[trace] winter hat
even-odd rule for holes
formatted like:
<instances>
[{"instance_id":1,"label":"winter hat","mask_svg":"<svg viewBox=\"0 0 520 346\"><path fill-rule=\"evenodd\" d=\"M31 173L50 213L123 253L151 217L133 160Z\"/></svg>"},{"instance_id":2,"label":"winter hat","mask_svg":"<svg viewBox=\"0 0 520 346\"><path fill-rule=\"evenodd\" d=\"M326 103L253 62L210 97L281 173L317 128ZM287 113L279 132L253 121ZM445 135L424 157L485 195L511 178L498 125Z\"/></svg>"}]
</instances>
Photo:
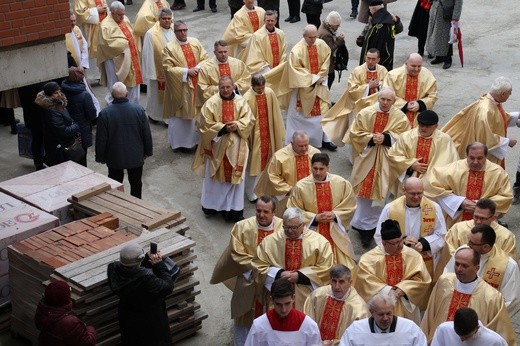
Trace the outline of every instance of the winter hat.
<instances>
[{"instance_id":1,"label":"winter hat","mask_svg":"<svg viewBox=\"0 0 520 346\"><path fill-rule=\"evenodd\" d=\"M76 82L82 82L84 77L84 72L83 68L79 67L70 67L69 70L69 75L67 79L72 82L78 83Z\"/></svg>"},{"instance_id":2,"label":"winter hat","mask_svg":"<svg viewBox=\"0 0 520 346\"><path fill-rule=\"evenodd\" d=\"M44 296L44 300L48 305L56 307L61 307L66 305L70 303L71 299L71 289L68 283L64 281L54 281L46 287Z\"/></svg>"},{"instance_id":3,"label":"winter hat","mask_svg":"<svg viewBox=\"0 0 520 346\"><path fill-rule=\"evenodd\" d=\"M131 243L126 245L121 249L120 254L120 261L122 265L130 267L138 265L141 263L145 256L145 254L141 246L135 243Z\"/></svg>"},{"instance_id":4,"label":"winter hat","mask_svg":"<svg viewBox=\"0 0 520 346\"><path fill-rule=\"evenodd\" d=\"M53 93L61 89L58 83L54 82L49 82L45 84L43 88L44 94L47 96L52 96Z\"/></svg>"},{"instance_id":5,"label":"winter hat","mask_svg":"<svg viewBox=\"0 0 520 346\"><path fill-rule=\"evenodd\" d=\"M400 227L399 222L395 220L388 219L382 223L381 226L381 236L382 240L392 240L390 239L400 238L402 235Z\"/></svg>"},{"instance_id":6,"label":"winter hat","mask_svg":"<svg viewBox=\"0 0 520 346\"><path fill-rule=\"evenodd\" d=\"M419 123L423 125L433 125L438 124L439 119L437 113L431 110L424 110L419 114L417 119L418 123Z\"/></svg>"},{"instance_id":7,"label":"winter hat","mask_svg":"<svg viewBox=\"0 0 520 346\"><path fill-rule=\"evenodd\" d=\"M369 6L373 6L382 5L383 3L383 1L381 0L369 0Z\"/></svg>"}]
</instances>

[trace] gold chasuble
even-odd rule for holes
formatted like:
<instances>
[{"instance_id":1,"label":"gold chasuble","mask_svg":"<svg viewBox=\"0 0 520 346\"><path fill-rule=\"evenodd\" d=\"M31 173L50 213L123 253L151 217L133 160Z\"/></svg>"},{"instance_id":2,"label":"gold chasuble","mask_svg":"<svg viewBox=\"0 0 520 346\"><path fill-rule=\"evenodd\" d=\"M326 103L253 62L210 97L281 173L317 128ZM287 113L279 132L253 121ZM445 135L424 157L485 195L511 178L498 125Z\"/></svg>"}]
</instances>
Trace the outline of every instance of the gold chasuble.
<instances>
[{"instance_id":1,"label":"gold chasuble","mask_svg":"<svg viewBox=\"0 0 520 346\"><path fill-rule=\"evenodd\" d=\"M265 10L262 8L257 6L252 10L248 10L245 5L234 14L225 31L223 34L222 39L228 43L230 56L237 58L241 50L247 46L248 40L260 27L264 25ZM244 59L240 55L240 60L244 61Z\"/></svg>"},{"instance_id":2,"label":"gold chasuble","mask_svg":"<svg viewBox=\"0 0 520 346\"><path fill-rule=\"evenodd\" d=\"M122 82L129 87L133 87L143 82L139 61L138 51L134 41L132 28L126 16L118 25L110 15L101 24L97 60L101 73L101 79L102 85L106 85L107 80L104 62L108 60L113 60L116 73L118 80Z\"/></svg>"},{"instance_id":3,"label":"gold chasuble","mask_svg":"<svg viewBox=\"0 0 520 346\"><path fill-rule=\"evenodd\" d=\"M509 255L501 249L494 245L490 253L489 258L483 271L482 279L486 282L493 287L498 290L501 286L504 276L509 260Z\"/></svg>"},{"instance_id":4,"label":"gold chasuble","mask_svg":"<svg viewBox=\"0 0 520 346\"><path fill-rule=\"evenodd\" d=\"M287 47L284 32L277 28L271 33L263 26L250 37L249 43L243 53L244 60L251 74L266 73L269 69L273 69L283 64L286 60Z\"/></svg>"},{"instance_id":5,"label":"gold chasuble","mask_svg":"<svg viewBox=\"0 0 520 346\"><path fill-rule=\"evenodd\" d=\"M367 147L375 132L385 133L389 133L393 140L396 140L401 133L410 129L410 125L404 113L395 107L392 107L387 115L379 111L378 104L363 109L356 116L348 134L348 143L352 144L353 149L358 155L354 161L354 165L351 177L351 182L358 196L364 198L381 201L385 200L387 194L395 183L396 179L401 173L396 170L390 163L388 157L389 147L382 145L376 145Z\"/></svg>"},{"instance_id":6,"label":"gold chasuble","mask_svg":"<svg viewBox=\"0 0 520 346\"><path fill-rule=\"evenodd\" d=\"M420 205L421 216L420 237L423 238L433 234L436 217L436 210L433 202L425 197L422 197ZM389 218L398 221L402 230L406 230L406 220L405 216L406 210L406 196L402 196L390 203L389 214ZM434 268L433 257L428 255L427 250L420 253L431 277L433 278Z\"/></svg>"},{"instance_id":7,"label":"gold chasuble","mask_svg":"<svg viewBox=\"0 0 520 346\"><path fill-rule=\"evenodd\" d=\"M257 314L264 314L261 305L253 298L256 290L254 282L247 281L242 274L247 272L253 269L251 262L256 253L256 248L266 236L278 231L282 231L282 219L274 217L271 227L260 227L257 222L256 217L251 217L236 223L231 231L231 236L229 244L221 255L215 266L210 282L210 284L224 283L233 293L231 301L231 316L239 325L250 327ZM259 305L260 309L256 311Z\"/></svg>"},{"instance_id":8,"label":"gold chasuble","mask_svg":"<svg viewBox=\"0 0 520 346\"><path fill-rule=\"evenodd\" d=\"M377 246L360 257L358 265L353 272L353 285L364 300L367 301L381 290L393 287L397 287L403 291L407 296L407 300L403 297L397 301L395 311L396 315L414 320L417 324L419 322L414 315L415 308L411 312L405 304L421 305L426 293L431 282L430 276L419 253L405 246L399 255L393 256L388 255L378 246Z\"/></svg>"},{"instance_id":9,"label":"gold chasuble","mask_svg":"<svg viewBox=\"0 0 520 346\"><path fill-rule=\"evenodd\" d=\"M330 285L316 288L307 299L305 303L303 312L317 323L319 327L322 341L333 340L332 345L338 345L343 334L353 321L365 318L369 316L368 310L364 301L352 286L342 299L335 298Z\"/></svg>"},{"instance_id":10,"label":"gold chasuble","mask_svg":"<svg viewBox=\"0 0 520 346\"><path fill-rule=\"evenodd\" d=\"M315 44L311 46L307 46L308 53L310 65L310 72L313 74L319 74L319 67L317 47ZM313 116L318 116L322 114L320 104L320 100L318 96L315 96L314 103L311 110L310 115ZM300 95L298 95L297 102L297 110L301 112L302 110L302 105Z\"/></svg>"},{"instance_id":11,"label":"gold chasuble","mask_svg":"<svg viewBox=\"0 0 520 346\"><path fill-rule=\"evenodd\" d=\"M162 62L162 53L166 43L163 36L163 30L158 21L151 29L153 48L153 57L157 80L158 94L157 93L159 103L162 104L164 103L164 95L166 88L165 76L163 67ZM173 30L173 28L169 30Z\"/></svg>"},{"instance_id":12,"label":"gold chasuble","mask_svg":"<svg viewBox=\"0 0 520 346\"><path fill-rule=\"evenodd\" d=\"M516 345L516 336L512 326L511 321L504 303L504 298L499 292L481 279L477 279L476 287L469 293L464 293L456 289L458 281L454 273L448 273L442 275L433 289L429 300L427 308L420 326L430 343L436 328L442 323L452 319L457 308L462 307L470 307L476 311L482 324L501 335L508 343L508 345Z\"/></svg>"},{"instance_id":13,"label":"gold chasuble","mask_svg":"<svg viewBox=\"0 0 520 346\"><path fill-rule=\"evenodd\" d=\"M354 251L350 239L346 233L349 229L350 222L356 209L356 204L355 195L349 182L340 176L328 173L326 181L321 182L315 181L312 175L307 176L296 184L287 203L287 207L296 207L302 210L305 216L305 221L310 228L316 215L322 212L331 211L336 215L336 222L328 223L321 222L317 223L316 231L325 237L329 242L333 251L335 264L343 264L353 270L356 264Z\"/></svg>"},{"instance_id":14,"label":"gold chasuble","mask_svg":"<svg viewBox=\"0 0 520 346\"><path fill-rule=\"evenodd\" d=\"M157 2L153 0L145 0L136 15L134 22L134 34L136 38L136 44L138 48L139 52L141 52L142 46L142 41L147 31L159 22L157 14L159 9L164 8L169 8L169 3L165 0L158 0Z\"/></svg>"},{"instance_id":15,"label":"gold chasuble","mask_svg":"<svg viewBox=\"0 0 520 346\"><path fill-rule=\"evenodd\" d=\"M98 43L98 38L100 30L100 23L104 21L107 17L107 13L98 13L96 7L107 7L107 3L106 0L74 0L74 10L77 20L77 25L83 28L84 35L88 43L89 58L93 59L97 57Z\"/></svg>"},{"instance_id":16,"label":"gold chasuble","mask_svg":"<svg viewBox=\"0 0 520 346\"><path fill-rule=\"evenodd\" d=\"M253 260L252 264L256 269L256 281L259 287L263 287L270 268L273 267L286 270L296 270L304 275L317 286L323 286L329 283L329 269L333 263L333 255L329 242L321 235L313 231L305 230L301 238L295 241L287 240L285 236L284 232L276 232L271 235L266 237L259 245L257 249L257 255ZM313 290L311 286L296 283L295 288L296 299L295 304L295 308L302 311L306 298ZM264 294L257 292L260 296Z\"/></svg>"},{"instance_id":17,"label":"gold chasuble","mask_svg":"<svg viewBox=\"0 0 520 346\"><path fill-rule=\"evenodd\" d=\"M346 135L349 125L352 121L353 113L355 102L365 96L371 95L375 93L375 88L368 90L368 81L374 78L383 81L386 76L387 72L386 68L380 65L376 65L375 71L370 71L365 63L353 69L349 76L346 89L338 101L330 109L324 116L321 123L324 131L331 140L338 146L343 146L346 142Z\"/></svg>"},{"instance_id":18,"label":"gold chasuble","mask_svg":"<svg viewBox=\"0 0 520 346\"><path fill-rule=\"evenodd\" d=\"M507 136L507 127L511 117L509 113L505 112L501 104L496 102L491 95L487 94L480 97L480 99L463 109L451 118L441 130L451 136L457 148L460 157L465 157L465 152L467 145L477 141L487 145L488 151L487 158L492 162L502 165L504 162L489 152L489 151L499 148L503 139Z\"/></svg>"},{"instance_id":19,"label":"gold chasuble","mask_svg":"<svg viewBox=\"0 0 520 346\"><path fill-rule=\"evenodd\" d=\"M221 77L228 76L232 78L234 83L238 88L240 94L243 95L250 89L250 74L246 65L240 60L229 56L227 62L221 64L214 56L213 58L206 60L201 66L198 77L198 86L203 94L201 101L205 101L218 92L218 85ZM202 106L203 102L199 105Z\"/></svg>"},{"instance_id":20,"label":"gold chasuble","mask_svg":"<svg viewBox=\"0 0 520 346\"><path fill-rule=\"evenodd\" d=\"M200 112L198 105L202 104L202 93L197 93L197 77L190 77L185 70L195 67L204 61L208 59L207 53L198 40L188 36L186 44L175 39L168 43L163 51L163 58L162 63L166 80L166 87L163 118L169 118L174 116L185 119L196 119Z\"/></svg>"},{"instance_id":21,"label":"gold chasuble","mask_svg":"<svg viewBox=\"0 0 520 346\"><path fill-rule=\"evenodd\" d=\"M83 36L79 27L78 26L74 26L74 27L70 33L65 34L65 38L67 51L71 53L71 55L75 62L77 66L81 66L81 50L83 46ZM74 36L77 41L80 51L78 52L75 48L71 35L75 35Z\"/></svg>"},{"instance_id":22,"label":"gold chasuble","mask_svg":"<svg viewBox=\"0 0 520 346\"><path fill-rule=\"evenodd\" d=\"M235 95L233 100L223 100L218 93L210 98L204 105L201 111L202 115L201 123L199 129L201 135L201 139L196 152L192 168L199 176L204 176L204 166L205 160L209 160L210 164L209 168L211 179L224 183L239 184L242 182L249 152L248 149L247 141L254 124L254 117L246 101L240 95ZM238 125L238 131L222 135L218 141L213 140L228 121L236 121Z\"/></svg>"},{"instance_id":23,"label":"gold chasuble","mask_svg":"<svg viewBox=\"0 0 520 346\"><path fill-rule=\"evenodd\" d=\"M497 204L496 212L504 214L509 210L512 200L512 191L509 177L505 171L499 166L487 160L485 164L482 172L476 172L470 171L466 159L456 161L448 165L433 168L431 177L430 186L427 191L431 198L439 199L452 194L458 196L464 196L472 200L477 200L481 198L489 198ZM459 221L463 213L459 213L455 219L447 215L446 222L448 227ZM471 218L470 214L466 212L465 217Z\"/></svg>"},{"instance_id":24,"label":"gold chasuble","mask_svg":"<svg viewBox=\"0 0 520 346\"><path fill-rule=\"evenodd\" d=\"M249 139L250 156L249 163L249 174L252 176L258 176L265 170L274 153L283 148L283 143L285 136L285 128L276 96L272 89L266 87L263 94L257 94L252 88L248 90L244 96L256 119L255 125Z\"/></svg>"}]
</instances>

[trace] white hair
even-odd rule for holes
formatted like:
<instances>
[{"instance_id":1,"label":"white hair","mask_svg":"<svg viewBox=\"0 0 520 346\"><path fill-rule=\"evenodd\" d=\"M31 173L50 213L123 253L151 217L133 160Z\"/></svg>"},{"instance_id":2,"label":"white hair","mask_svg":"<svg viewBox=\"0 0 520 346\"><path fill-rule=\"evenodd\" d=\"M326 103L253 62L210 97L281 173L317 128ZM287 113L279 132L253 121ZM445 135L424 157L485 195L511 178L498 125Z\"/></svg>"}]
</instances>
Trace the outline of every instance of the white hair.
<instances>
[{"instance_id":1,"label":"white hair","mask_svg":"<svg viewBox=\"0 0 520 346\"><path fill-rule=\"evenodd\" d=\"M393 294L389 293L384 293L381 291L368 300L367 305L370 312L374 311L377 305L382 304L386 305L390 305L394 308L395 308L396 302L396 298Z\"/></svg>"},{"instance_id":2,"label":"white hair","mask_svg":"<svg viewBox=\"0 0 520 346\"><path fill-rule=\"evenodd\" d=\"M326 23L330 25L341 25L342 18L341 18L340 14L336 11L331 11L327 16L325 20Z\"/></svg>"},{"instance_id":3,"label":"white hair","mask_svg":"<svg viewBox=\"0 0 520 346\"><path fill-rule=\"evenodd\" d=\"M123 98L127 96L128 90L127 92L127 87L121 82L117 82L112 86L111 93L113 98Z\"/></svg>"},{"instance_id":4,"label":"white hair","mask_svg":"<svg viewBox=\"0 0 520 346\"><path fill-rule=\"evenodd\" d=\"M283 220L285 221L290 220L296 218L298 218L299 222L302 223L304 222L304 215L302 211L298 208L293 208L295 207L286 209L283 215Z\"/></svg>"},{"instance_id":5,"label":"white hair","mask_svg":"<svg viewBox=\"0 0 520 346\"><path fill-rule=\"evenodd\" d=\"M110 5L110 11L113 12L116 10L121 9L125 10L125 6L119 1L113 1Z\"/></svg>"},{"instance_id":6,"label":"white hair","mask_svg":"<svg viewBox=\"0 0 520 346\"><path fill-rule=\"evenodd\" d=\"M396 97L395 91L391 88L392 87L386 86L384 87L379 91L378 96L378 97L382 96L384 92L390 92L393 96L394 100Z\"/></svg>"},{"instance_id":7,"label":"white hair","mask_svg":"<svg viewBox=\"0 0 520 346\"><path fill-rule=\"evenodd\" d=\"M490 93L493 94L500 94L500 93L512 90L512 85L511 81L507 78L503 76L501 76L496 79L491 86Z\"/></svg>"}]
</instances>

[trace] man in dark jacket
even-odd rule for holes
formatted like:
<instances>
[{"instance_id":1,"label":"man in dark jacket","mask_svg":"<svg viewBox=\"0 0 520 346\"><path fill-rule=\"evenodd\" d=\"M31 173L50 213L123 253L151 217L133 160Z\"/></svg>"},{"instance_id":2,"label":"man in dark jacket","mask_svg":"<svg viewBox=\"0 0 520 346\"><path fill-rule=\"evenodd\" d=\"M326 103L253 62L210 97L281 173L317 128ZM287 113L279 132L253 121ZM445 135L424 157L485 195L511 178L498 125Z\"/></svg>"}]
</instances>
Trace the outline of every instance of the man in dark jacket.
<instances>
[{"instance_id":1,"label":"man in dark jacket","mask_svg":"<svg viewBox=\"0 0 520 346\"><path fill-rule=\"evenodd\" d=\"M118 314L122 345L129 346L140 346L144 345L157 346L171 346L171 337L166 307L164 298L173 291L174 282L168 270L161 257L160 252L153 254L149 253L145 254L141 246L135 243L130 243L122 248L120 252L120 261L109 263L107 273L109 286L113 292L119 296Z\"/></svg>"},{"instance_id":2,"label":"man in dark jacket","mask_svg":"<svg viewBox=\"0 0 520 346\"><path fill-rule=\"evenodd\" d=\"M389 71L393 69L393 60L395 41L395 35L403 31L403 26L399 18L389 13L384 7L382 0L369 0L369 9L371 16L366 34L364 36L364 40L360 57L360 65L364 63L366 52L371 48L377 48L380 52L380 64L382 65Z\"/></svg>"},{"instance_id":3,"label":"man in dark jacket","mask_svg":"<svg viewBox=\"0 0 520 346\"><path fill-rule=\"evenodd\" d=\"M153 147L151 133L147 117L143 108L139 105L129 102L127 97L128 93L126 86L120 82L116 82L112 88L113 103L100 112L97 123L97 131L95 151L96 155L96 162L106 163L108 167L108 176L116 181L123 182L125 168L127 170L131 191L131 195L141 199L142 192L142 172L145 158L153 155Z\"/></svg>"},{"instance_id":4,"label":"man in dark jacket","mask_svg":"<svg viewBox=\"0 0 520 346\"><path fill-rule=\"evenodd\" d=\"M96 343L96 330L91 326L87 326L76 316L72 312L71 289L68 283L64 281L54 281L46 287L44 296L38 305L35 316L35 323L38 330L40 330L39 341L39 346L94 346Z\"/></svg>"}]
</instances>

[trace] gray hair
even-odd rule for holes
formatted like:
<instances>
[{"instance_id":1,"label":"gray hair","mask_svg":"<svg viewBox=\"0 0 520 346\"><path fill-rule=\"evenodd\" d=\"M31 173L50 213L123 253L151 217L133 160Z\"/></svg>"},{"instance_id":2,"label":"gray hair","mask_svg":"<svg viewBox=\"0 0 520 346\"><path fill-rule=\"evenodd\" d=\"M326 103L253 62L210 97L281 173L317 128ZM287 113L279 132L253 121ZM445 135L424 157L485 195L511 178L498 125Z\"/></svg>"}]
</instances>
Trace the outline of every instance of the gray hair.
<instances>
[{"instance_id":1,"label":"gray hair","mask_svg":"<svg viewBox=\"0 0 520 346\"><path fill-rule=\"evenodd\" d=\"M303 130L298 130L294 132L292 136L292 141L296 140L298 138L308 138L308 134Z\"/></svg>"},{"instance_id":2,"label":"gray hair","mask_svg":"<svg viewBox=\"0 0 520 346\"><path fill-rule=\"evenodd\" d=\"M115 10L122 9L123 9L124 11L125 7L120 1L113 1L110 5L110 12L114 12Z\"/></svg>"},{"instance_id":3,"label":"gray hair","mask_svg":"<svg viewBox=\"0 0 520 346\"><path fill-rule=\"evenodd\" d=\"M331 279L334 278L339 278L344 277L349 280L352 276L351 270L349 268L342 264L336 264L330 268L329 274Z\"/></svg>"},{"instance_id":4,"label":"gray hair","mask_svg":"<svg viewBox=\"0 0 520 346\"><path fill-rule=\"evenodd\" d=\"M386 86L384 87L379 91L378 96L379 97L383 95L383 93L388 92L390 92L393 96L394 100L396 97L395 91L391 88L392 87Z\"/></svg>"},{"instance_id":5,"label":"gray hair","mask_svg":"<svg viewBox=\"0 0 520 346\"><path fill-rule=\"evenodd\" d=\"M367 305L370 312L372 313L376 308L379 304L391 305L394 309L395 308L396 302L396 297L392 294L390 293L386 294L381 291L368 300Z\"/></svg>"},{"instance_id":6,"label":"gray hair","mask_svg":"<svg viewBox=\"0 0 520 346\"><path fill-rule=\"evenodd\" d=\"M169 8L165 7L158 9L157 17L160 18L164 15L171 15L173 18L173 11Z\"/></svg>"},{"instance_id":7,"label":"gray hair","mask_svg":"<svg viewBox=\"0 0 520 346\"><path fill-rule=\"evenodd\" d=\"M327 16L324 22L330 25L340 25L342 20L341 16L340 15L337 11L331 11Z\"/></svg>"},{"instance_id":8,"label":"gray hair","mask_svg":"<svg viewBox=\"0 0 520 346\"><path fill-rule=\"evenodd\" d=\"M185 25L187 26L185 22L181 20L175 20L174 23L174 29L175 29L180 25Z\"/></svg>"},{"instance_id":9,"label":"gray hair","mask_svg":"<svg viewBox=\"0 0 520 346\"><path fill-rule=\"evenodd\" d=\"M274 17L278 18L278 13L276 11L272 10L266 10L265 12L264 19L268 16L276 16Z\"/></svg>"},{"instance_id":10,"label":"gray hair","mask_svg":"<svg viewBox=\"0 0 520 346\"><path fill-rule=\"evenodd\" d=\"M507 78L503 76L496 78L495 80L491 86L490 91L491 94L500 94L500 93L512 90L512 85L511 81Z\"/></svg>"},{"instance_id":11,"label":"gray hair","mask_svg":"<svg viewBox=\"0 0 520 346\"><path fill-rule=\"evenodd\" d=\"M318 31L317 30L316 26L312 24L309 24L305 26L303 33L303 37L305 37L311 29Z\"/></svg>"},{"instance_id":12,"label":"gray hair","mask_svg":"<svg viewBox=\"0 0 520 346\"><path fill-rule=\"evenodd\" d=\"M113 98L122 98L126 97L128 92L127 89L126 85L121 82L117 82L112 86L111 93Z\"/></svg>"},{"instance_id":13,"label":"gray hair","mask_svg":"<svg viewBox=\"0 0 520 346\"><path fill-rule=\"evenodd\" d=\"M290 220L295 218L299 218L298 219L300 223L304 223L304 215L302 211L298 208L293 208L295 207L286 209L283 215L283 220L285 221Z\"/></svg>"}]
</instances>

